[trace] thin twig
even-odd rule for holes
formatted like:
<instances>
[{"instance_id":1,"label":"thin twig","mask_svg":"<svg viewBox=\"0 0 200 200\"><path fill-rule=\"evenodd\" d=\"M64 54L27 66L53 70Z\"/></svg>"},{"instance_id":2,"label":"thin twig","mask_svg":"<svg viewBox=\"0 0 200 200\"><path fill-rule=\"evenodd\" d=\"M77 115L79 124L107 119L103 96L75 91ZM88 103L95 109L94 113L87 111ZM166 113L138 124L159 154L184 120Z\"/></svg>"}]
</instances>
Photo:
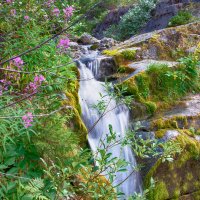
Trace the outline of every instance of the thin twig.
<instances>
[{"instance_id":1,"label":"thin twig","mask_svg":"<svg viewBox=\"0 0 200 200\"><path fill-rule=\"evenodd\" d=\"M43 117L52 115L56 113L57 112L61 111L63 109L70 109L68 108L72 109L74 107L70 106L64 106L60 108L49 113L42 114L36 115L31 115L34 117ZM4 119L17 118L21 118L24 116L0 116L0 119Z\"/></svg>"}]
</instances>

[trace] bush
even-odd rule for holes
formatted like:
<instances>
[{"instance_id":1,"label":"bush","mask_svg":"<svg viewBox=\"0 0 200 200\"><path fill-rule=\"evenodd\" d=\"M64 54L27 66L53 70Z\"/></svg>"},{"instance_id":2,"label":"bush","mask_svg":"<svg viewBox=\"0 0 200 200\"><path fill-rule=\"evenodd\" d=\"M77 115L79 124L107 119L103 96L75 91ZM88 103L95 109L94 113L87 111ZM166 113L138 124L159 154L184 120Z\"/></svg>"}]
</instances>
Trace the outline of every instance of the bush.
<instances>
[{"instance_id":1,"label":"bush","mask_svg":"<svg viewBox=\"0 0 200 200\"><path fill-rule=\"evenodd\" d=\"M193 17L188 11L179 11L177 15L171 18L170 23L169 21L169 26L172 27L186 24L192 21Z\"/></svg>"},{"instance_id":2,"label":"bush","mask_svg":"<svg viewBox=\"0 0 200 200\"><path fill-rule=\"evenodd\" d=\"M106 36L110 37L114 37L115 39L122 40L130 37L137 33L143 27L150 17L151 16L150 14L151 10L155 7L157 0L139 0L138 4L133 8L126 14L123 16L118 25L114 25L109 28L105 33Z\"/></svg>"}]
</instances>

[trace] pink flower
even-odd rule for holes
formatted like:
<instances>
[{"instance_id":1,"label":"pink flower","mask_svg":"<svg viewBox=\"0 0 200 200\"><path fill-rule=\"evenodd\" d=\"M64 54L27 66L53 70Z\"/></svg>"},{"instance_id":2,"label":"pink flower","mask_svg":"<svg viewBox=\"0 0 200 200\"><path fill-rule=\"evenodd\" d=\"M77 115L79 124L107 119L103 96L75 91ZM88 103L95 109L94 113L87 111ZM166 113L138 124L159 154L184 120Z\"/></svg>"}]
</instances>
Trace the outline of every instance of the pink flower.
<instances>
[{"instance_id":1,"label":"pink flower","mask_svg":"<svg viewBox=\"0 0 200 200\"><path fill-rule=\"evenodd\" d=\"M68 18L72 16L73 12L75 9L71 6L68 7L64 9L63 10L64 13L66 18Z\"/></svg>"},{"instance_id":2,"label":"pink flower","mask_svg":"<svg viewBox=\"0 0 200 200\"><path fill-rule=\"evenodd\" d=\"M45 82L45 79L43 75L39 75L38 77L38 75L34 77L34 82L30 82L29 84L25 89L25 91L29 93L36 92L37 92L38 86L39 88L44 80Z\"/></svg>"},{"instance_id":3,"label":"pink flower","mask_svg":"<svg viewBox=\"0 0 200 200\"><path fill-rule=\"evenodd\" d=\"M60 13L60 10L58 8L54 8L52 12L53 14L54 15L58 17Z\"/></svg>"},{"instance_id":4,"label":"pink flower","mask_svg":"<svg viewBox=\"0 0 200 200\"><path fill-rule=\"evenodd\" d=\"M25 128L31 127L33 125L31 124L33 121L33 117L32 113L28 112L27 114L22 117L22 119L24 123Z\"/></svg>"},{"instance_id":5,"label":"pink flower","mask_svg":"<svg viewBox=\"0 0 200 200\"><path fill-rule=\"evenodd\" d=\"M15 9L11 9L10 12L11 16L15 16L16 14L16 10Z\"/></svg>"},{"instance_id":6,"label":"pink flower","mask_svg":"<svg viewBox=\"0 0 200 200\"><path fill-rule=\"evenodd\" d=\"M21 69L22 65L24 64L23 60L19 57L18 57L14 59L13 58L14 65L20 69Z\"/></svg>"},{"instance_id":7,"label":"pink flower","mask_svg":"<svg viewBox=\"0 0 200 200\"><path fill-rule=\"evenodd\" d=\"M57 47L60 48L68 48L70 43L70 41L67 37L66 39L60 39L59 43Z\"/></svg>"},{"instance_id":8,"label":"pink flower","mask_svg":"<svg viewBox=\"0 0 200 200\"><path fill-rule=\"evenodd\" d=\"M7 3L10 4L14 1L12 0L6 0Z\"/></svg>"},{"instance_id":9,"label":"pink flower","mask_svg":"<svg viewBox=\"0 0 200 200\"><path fill-rule=\"evenodd\" d=\"M43 75L38 75L40 76L35 76L34 81L35 83L39 83L40 85L44 80L45 82L45 79Z\"/></svg>"},{"instance_id":10,"label":"pink flower","mask_svg":"<svg viewBox=\"0 0 200 200\"><path fill-rule=\"evenodd\" d=\"M30 18L30 17L26 15L25 17L24 15L24 19L28 21Z\"/></svg>"}]
</instances>

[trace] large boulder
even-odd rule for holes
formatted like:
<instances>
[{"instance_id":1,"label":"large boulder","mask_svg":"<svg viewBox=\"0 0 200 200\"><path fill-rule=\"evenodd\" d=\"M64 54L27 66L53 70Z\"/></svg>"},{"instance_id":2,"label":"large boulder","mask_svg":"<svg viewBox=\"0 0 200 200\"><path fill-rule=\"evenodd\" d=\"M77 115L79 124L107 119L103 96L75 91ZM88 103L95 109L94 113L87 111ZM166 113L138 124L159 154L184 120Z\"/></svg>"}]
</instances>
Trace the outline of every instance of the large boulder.
<instances>
[{"instance_id":1,"label":"large boulder","mask_svg":"<svg viewBox=\"0 0 200 200\"><path fill-rule=\"evenodd\" d=\"M163 29L167 27L171 18L177 14L179 10L186 8L186 6L190 4L190 3L199 2L200 2L199 0L162 0L160 1L159 1L156 7L152 12L152 16L151 18L142 30L141 33L145 33L150 32L157 30ZM190 10L192 14L198 16L199 14L198 9L192 9L190 5ZM197 6L199 6L198 3Z\"/></svg>"},{"instance_id":2,"label":"large boulder","mask_svg":"<svg viewBox=\"0 0 200 200\"><path fill-rule=\"evenodd\" d=\"M78 39L78 43L85 45L87 45L98 44L100 41L94 37L87 33L83 33L85 34L82 34L80 38Z\"/></svg>"}]
</instances>

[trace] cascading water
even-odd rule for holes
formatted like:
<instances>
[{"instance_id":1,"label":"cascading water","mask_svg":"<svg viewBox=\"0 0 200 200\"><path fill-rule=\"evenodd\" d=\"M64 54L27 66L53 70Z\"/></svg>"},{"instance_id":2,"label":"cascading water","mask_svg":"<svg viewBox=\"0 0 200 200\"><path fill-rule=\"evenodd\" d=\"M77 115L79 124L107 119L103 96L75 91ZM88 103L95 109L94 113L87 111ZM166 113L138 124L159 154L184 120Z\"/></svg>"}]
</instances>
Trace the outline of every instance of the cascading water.
<instances>
[{"instance_id":1,"label":"cascading water","mask_svg":"<svg viewBox=\"0 0 200 200\"><path fill-rule=\"evenodd\" d=\"M98 100L100 100L100 93L104 96L108 96L105 90L104 83L100 82L95 79L99 69L100 61L101 57L98 57L91 59L91 55L88 55L87 58L88 59L87 66L84 62L78 61L78 65L80 73L80 78L84 81L80 81L80 87L79 91L80 103L82 110L82 117L84 122L89 130L93 127L89 134L88 139L90 146L93 152L96 152L99 147L101 139L106 137L106 134L109 134L109 125L112 125L113 130L116 132L118 138L121 137L122 139L125 135L129 122L129 110L125 105L117 106L115 101L112 99L107 101L109 102L105 112L106 113L101 119L101 114L92 106L97 104ZM109 150L113 157L121 158L125 160L130 163L126 172L117 172L116 176L116 180L114 181L113 185L123 182L119 188L121 192L125 193L125 197L119 199L126 199L130 196L134 194L134 192L141 192L141 187L140 180L138 172L134 171L133 174L133 168L136 167L136 161L134 156L130 147L127 146L123 147L120 144L115 146ZM98 120L98 122L94 127L94 125Z\"/></svg>"}]
</instances>

